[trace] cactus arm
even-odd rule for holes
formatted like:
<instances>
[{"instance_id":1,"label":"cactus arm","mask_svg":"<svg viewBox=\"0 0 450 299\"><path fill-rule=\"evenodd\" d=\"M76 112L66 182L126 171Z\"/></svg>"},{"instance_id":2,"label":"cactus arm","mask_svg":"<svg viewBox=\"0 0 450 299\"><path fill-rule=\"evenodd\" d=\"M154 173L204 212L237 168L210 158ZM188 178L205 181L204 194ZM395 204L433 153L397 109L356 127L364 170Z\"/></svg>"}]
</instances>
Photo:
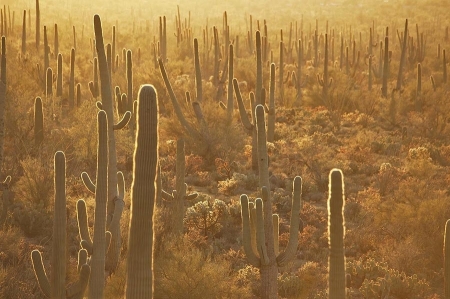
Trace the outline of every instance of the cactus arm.
<instances>
[{"instance_id":1,"label":"cactus arm","mask_svg":"<svg viewBox=\"0 0 450 299\"><path fill-rule=\"evenodd\" d=\"M268 265L270 261L268 255L266 246L265 229L263 211L263 201L261 198L257 198L255 202L256 208L256 230L257 244L259 255L261 258L261 264L264 265Z\"/></svg>"},{"instance_id":2,"label":"cactus arm","mask_svg":"<svg viewBox=\"0 0 450 299\"><path fill-rule=\"evenodd\" d=\"M233 85L237 100L241 120L243 125L247 132L247 133L251 134L254 128L253 124L250 122L249 118L244 106L241 92L236 78L234 78L233 81Z\"/></svg>"},{"instance_id":3,"label":"cactus arm","mask_svg":"<svg viewBox=\"0 0 450 299\"><path fill-rule=\"evenodd\" d=\"M257 254L252 246L252 232L250 220L249 205L249 201L247 195L243 194L240 198L241 204L242 228L243 226L243 246L248 260L251 265L256 267L260 267L261 261Z\"/></svg>"},{"instance_id":4,"label":"cactus arm","mask_svg":"<svg viewBox=\"0 0 450 299\"><path fill-rule=\"evenodd\" d=\"M122 201L125 197L125 181L123 173L120 171L117 172L118 188L118 197L122 199Z\"/></svg>"},{"instance_id":5,"label":"cactus arm","mask_svg":"<svg viewBox=\"0 0 450 299\"><path fill-rule=\"evenodd\" d=\"M96 186L95 185L90 178L87 172L82 172L81 176L83 183L88 190L89 191L92 193L95 193Z\"/></svg>"},{"instance_id":6,"label":"cactus arm","mask_svg":"<svg viewBox=\"0 0 450 299\"><path fill-rule=\"evenodd\" d=\"M292 260L292 259L297 251L298 243L298 232L300 221L299 215L301 208L302 179L298 176L296 176L293 183L293 187L292 206L290 224L290 235L289 239L288 244L284 252L280 253L277 258L277 264L281 267L286 265L288 261Z\"/></svg>"},{"instance_id":7,"label":"cactus arm","mask_svg":"<svg viewBox=\"0 0 450 299\"><path fill-rule=\"evenodd\" d=\"M113 125L113 130L119 130L125 127L129 122L131 118L131 113L130 111L126 111L122 118L118 123Z\"/></svg>"},{"instance_id":8,"label":"cactus arm","mask_svg":"<svg viewBox=\"0 0 450 299\"><path fill-rule=\"evenodd\" d=\"M175 94L172 87L167 75L166 69L165 69L163 61L160 59L158 59L159 66L160 70L162 76L170 97L175 113L176 114L179 121L182 126L189 136L194 137L199 137L198 134L193 128L187 121L184 116L176 98Z\"/></svg>"},{"instance_id":9,"label":"cactus arm","mask_svg":"<svg viewBox=\"0 0 450 299\"><path fill-rule=\"evenodd\" d=\"M93 245L92 242L89 232L88 225L88 220L85 200L81 199L77 201L77 207L76 205L77 212L77 216L79 232L80 237L81 241L81 246L90 254L92 254Z\"/></svg>"},{"instance_id":10,"label":"cactus arm","mask_svg":"<svg viewBox=\"0 0 450 299\"><path fill-rule=\"evenodd\" d=\"M191 193L185 196L185 199L189 201L190 200L192 200L198 197L198 193L196 192L192 193Z\"/></svg>"},{"instance_id":11,"label":"cactus arm","mask_svg":"<svg viewBox=\"0 0 450 299\"><path fill-rule=\"evenodd\" d=\"M67 298L74 299L82 299L84 298L84 294L88 285L91 270L89 265L85 264L84 264L80 267L79 274L79 279L67 289L66 294Z\"/></svg>"},{"instance_id":12,"label":"cactus arm","mask_svg":"<svg viewBox=\"0 0 450 299\"><path fill-rule=\"evenodd\" d=\"M31 253L31 257L34 270L39 286L41 290L47 298L50 298L51 294L51 290L50 283L43 264L42 262L42 258L41 253L37 250L33 250Z\"/></svg>"},{"instance_id":13,"label":"cactus arm","mask_svg":"<svg viewBox=\"0 0 450 299\"><path fill-rule=\"evenodd\" d=\"M77 268L77 272L81 272L80 271L83 265L88 263L88 253L86 249L80 249L78 252L78 259Z\"/></svg>"},{"instance_id":14,"label":"cactus arm","mask_svg":"<svg viewBox=\"0 0 450 299\"><path fill-rule=\"evenodd\" d=\"M273 214L272 217L273 227L274 243L274 247L275 255L278 255L279 253L279 215L277 214Z\"/></svg>"}]
</instances>

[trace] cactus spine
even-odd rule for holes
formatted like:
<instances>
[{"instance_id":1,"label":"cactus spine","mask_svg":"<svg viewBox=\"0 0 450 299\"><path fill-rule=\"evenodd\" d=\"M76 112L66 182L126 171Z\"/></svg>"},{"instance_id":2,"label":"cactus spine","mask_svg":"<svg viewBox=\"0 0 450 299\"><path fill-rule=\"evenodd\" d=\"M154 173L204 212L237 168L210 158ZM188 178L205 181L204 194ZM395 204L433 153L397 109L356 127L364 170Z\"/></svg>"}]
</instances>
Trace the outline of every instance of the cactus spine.
<instances>
[{"instance_id":1,"label":"cactus spine","mask_svg":"<svg viewBox=\"0 0 450 299\"><path fill-rule=\"evenodd\" d=\"M331 169L329 177L328 217L329 252L329 293L329 299L346 299L346 289L345 278L346 280L345 267L344 238L345 231L344 213L344 179L341 170L337 169Z\"/></svg>"},{"instance_id":2,"label":"cactus spine","mask_svg":"<svg viewBox=\"0 0 450 299\"><path fill-rule=\"evenodd\" d=\"M136 119L137 123L134 158L133 175L133 180L131 188L131 213L130 217L127 268L126 298L141 299L149 299L153 298L153 215L156 195L155 182L158 158L158 101L156 91L152 85L142 85L138 94L137 115Z\"/></svg>"}]
</instances>

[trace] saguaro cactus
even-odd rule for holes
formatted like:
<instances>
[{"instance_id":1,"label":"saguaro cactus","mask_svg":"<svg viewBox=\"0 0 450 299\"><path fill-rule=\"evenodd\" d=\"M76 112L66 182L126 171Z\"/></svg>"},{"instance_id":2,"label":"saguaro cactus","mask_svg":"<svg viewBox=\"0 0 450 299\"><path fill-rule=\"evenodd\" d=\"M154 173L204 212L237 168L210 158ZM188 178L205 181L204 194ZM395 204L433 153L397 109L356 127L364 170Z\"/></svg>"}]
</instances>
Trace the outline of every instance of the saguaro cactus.
<instances>
[{"instance_id":1,"label":"saguaro cactus","mask_svg":"<svg viewBox=\"0 0 450 299\"><path fill-rule=\"evenodd\" d=\"M108 141L107 118L106 112L102 110L98 112L98 140L97 163L97 179L95 191L95 217L93 243L91 259L91 263L90 263L92 271L89 286L89 299L97 298L103 298L103 292L105 281L105 253L107 249L106 236L106 214L108 178Z\"/></svg>"},{"instance_id":2,"label":"saguaro cactus","mask_svg":"<svg viewBox=\"0 0 450 299\"><path fill-rule=\"evenodd\" d=\"M126 298L139 299L149 299L153 298L153 215L156 197L155 182L158 158L158 102L156 90L152 85L143 85L139 90L136 119L137 123L134 158L133 175L133 179L131 189L131 211L129 229L129 240L128 247L127 270Z\"/></svg>"},{"instance_id":3,"label":"saguaro cactus","mask_svg":"<svg viewBox=\"0 0 450 299\"><path fill-rule=\"evenodd\" d=\"M37 0L35 1L36 5L36 49L39 50L40 40L40 15L39 0Z\"/></svg>"},{"instance_id":4,"label":"saguaro cactus","mask_svg":"<svg viewBox=\"0 0 450 299\"><path fill-rule=\"evenodd\" d=\"M59 151L55 153L54 164L54 172L55 178L54 182L55 188L55 195L52 250L52 273L49 281L44 267L41 254L38 250L33 250L31 256L34 269L37 280L42 291L47 298L57 299L72 298L82 299L89 280L90 270L89 266L83 258L85 256L84 249L81 249L79 253L79 281L67 289L65 288L66 266L66 255L67 217L65 183L65 156L63 152Z\"/></svg>"},{"instance_id":5,"label":"saguaro cactus","mask_svg":"<svg viewBox=\"0 0 450 299\"><path fill-rule=\"evenodd\" d=\"M127 111L117 125L114 124L113 103L110 76L107 63L103 39L103 35L100 17L96 14L94 17L95 43L97 51L101 85L102 109L107 113L108 141L109 150L108 165L108 192L107 215L106 225L112 236L111 243L106 260L106 272L109 274L113 273L117 267L121 246L120 221L124 205L123 197L118 194L117 159L115 144L115 136L112 130L124 128L131 116L131 112ZM85 184L92 187L93 183L85 173L84 178Z\"/></svg>"},{"instance_id":6,"label":"saguaro cactus","mask_svg":"<svg viewBox=\"0 0 450 299\"><path fill-rule=\"evenodd\" d=\"M22 54L25 54L26 52L26 10L24 10L23 15L23 20L22 37L22 43L21 48Z\"/></svg>"},{"instance_id":7,"label":"saguaro cactus","mask_svg":"<svg viewBox=\"0 0 450 299\"><path fill-rule=\"evenodd\" d=\"M42 143L44 138L43 127L44 120L43 111L42 99L38 96L35 100L34 109L34 132L35 144L36 148L39 148Z\"/></svg>"},{"instance_id":8,"label":"saguaro cactus","mask_svg":"<svg viewBox=\"0 0 450 299\"><path fill-rule=\"evenodd\" d=\"M445 227L444 240L444 288L445 294L444 292L445 299L450 299L450 218L446 223Z\"/></svg>"},{"instance_id":9,"label":"saguaro cactus","mask_svg":"<svg viewBox=\"0 0 450 299\"><path fill-rule=\"evenodd\" d=\"M294 188L292 200L292 208L290 224L290 235L288 244L284 252L278 253L278 236L273 235L278 229L274 229L274 218L272 214L272 202L270 196L268 161L264 115L264 106L258 105L255 112L258 138L259 183L262 193L262 197L255 200L256 210L256 227L255 232L256 238L256 252L252 242L249 207L248 196L242 194L241 201L243 228L243 245L249 262L254 266L260 268L261 282L261 298L277 298L277 281L278 267L283 266L294 257L298 244L298 230L300 221L299 214L301 207L301 178L297 176L294 180Z\"/></svg>"},{"instance_id":10,"label":"saguaro cactus","mask_svg":"<svg viewBox=\"0 0 450 299\"><path fill-rule=\"evenodd\" d=\"M1 61L0 72L0 171L3 164L4 141L5 131L5 121L4 119L5 115L6 93L6 40L5 36L2 36L1 54L1 58L0 63Z\"/></svg>"},{"instance_id":11,"label":"saguaro cactus","mask_svg":"<svg viewBox=\"0 0 450 299\"><path fill-rule=\"evenodd\" d=\"M328 217L329 252L329 293L329 299L346 299L346 289L345 278L346 280L345 267L344 238L345 231L344 214L344 179L341 170L337 169L331 169L329 177Z\"/></svg>"}]
</instances>

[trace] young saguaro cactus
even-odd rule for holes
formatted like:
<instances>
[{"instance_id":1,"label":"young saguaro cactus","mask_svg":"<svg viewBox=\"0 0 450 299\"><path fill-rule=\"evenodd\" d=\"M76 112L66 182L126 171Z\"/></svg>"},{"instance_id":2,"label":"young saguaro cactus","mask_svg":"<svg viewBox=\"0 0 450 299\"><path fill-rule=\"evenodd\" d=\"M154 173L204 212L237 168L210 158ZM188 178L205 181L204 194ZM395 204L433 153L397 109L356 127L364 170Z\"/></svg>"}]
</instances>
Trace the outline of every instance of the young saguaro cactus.
<instances>
[{"instance_id":1,"label":"young saguaro cactus","mask_svg":"<svg viewBox=\"0 0 450 299\"><path fill-rule=\"evenodd\" d=\"M54 171L55 199L54 210L52 252L52 270L50 280L49 280L44 267L41 254L38 250L32 250L31 257L35 274L40 287L42 291L47 298L55 298L62 299L67 298L78 299L82 299L88 283L90 274L90 266L86 264L84 248L79 251L79 280L66 290L65 284L66 270L66 250L67 228L67 216L65 182L65 156L63 152L59 151L55 153L54 164Z\"/></svg>"},{"instance_id":2,"label":"young saguaro cactus","mask_svg":"<svg viewBox=\"0 0 450 299\"><path fill-rule=\"evenodd\" d=\"M36 148L39 148L43 141L44 137L44 130L43 128L44 124L43 107L42 100L39 96L35 99L34 110L34 132L35 144Z\"/></svg>"},{"instance_id":3,"label":"young saguaro cactus","mask_svg":"<svg viewBox=\"0 0 450 299\"><path fill-rule=\"evenodd\" d=\"M346 282L345 263L344 240L345 231L344 212L344 205L345 201L344 196L344 178L341 170L337 169L331 169L329 177L328 217L329 252L329 280L328 278L329 299L346 299Z\"/></svg>"},{"instance_id":4,"label":"young saguaro cactus","mask_svg":"<svg viewBox=\"0 0 450 299\"><path fill-rule=\"evenodd\" d=\"M135 299L153 299L153 216L156 198L155 181L157 171L158 157L158 129L159 125L158 116L158 102L156 90L152 85L142 85L139 91L137 107L137 124L135 144L133 174L133 179L131 189L131 211L129 227L129 240L128 245L127 268L126 298Z\"/></svg>"},{"instance_id":5,"label":"young saguaro cactus","mask_svg":"<svg viewBox=\"0 0 450 299\"><path fill-rule=\"evenodd\" d=\"M243 245L249 262L254 266L260 268L261 282L261 298L277 298L277 283L278 267L286 265L288 261L292 259L297 251L298 241L298 232L300 220L299 214L301 207L301 186L302 182L301 178L297 176L294 180L290 226L290 235L288 244L284 252L278 253L278 237L273 234L277 231L274 227L274 218L272 214L272 201L270 197L270 193L268 165L268 161L264 115L264 106L258 105L255 112L258 138L259 183L262 193L262 197L255 200L256 210L256 252L252 242L250 219L249 204L247 195L241 195L241 201L243 228Z\"/></svg>"}]
</instances>

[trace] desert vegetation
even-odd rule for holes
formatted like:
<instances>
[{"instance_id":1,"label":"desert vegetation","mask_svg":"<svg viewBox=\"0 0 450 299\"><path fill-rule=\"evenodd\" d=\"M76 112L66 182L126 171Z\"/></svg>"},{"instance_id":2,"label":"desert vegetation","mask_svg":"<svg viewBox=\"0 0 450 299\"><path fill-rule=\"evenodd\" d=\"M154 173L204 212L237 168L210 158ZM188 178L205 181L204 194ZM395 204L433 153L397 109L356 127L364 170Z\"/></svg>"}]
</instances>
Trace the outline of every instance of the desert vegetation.
<instances>
[{"instance_id":1,"label":"desert vegetation","mask_svg":"<svg viewBox=\"0 0 450 299\"><path fill-rule=\"evenodd\" d=\"M98 1L6 0L0 6L1 59L0 67L0 298L163 298L429 299L450 298L450 199L450 94L446 53L450 48L449 13L444 0L329 1L241 2L236 1L131 3Z\"/></svg>"}]
</instances>

